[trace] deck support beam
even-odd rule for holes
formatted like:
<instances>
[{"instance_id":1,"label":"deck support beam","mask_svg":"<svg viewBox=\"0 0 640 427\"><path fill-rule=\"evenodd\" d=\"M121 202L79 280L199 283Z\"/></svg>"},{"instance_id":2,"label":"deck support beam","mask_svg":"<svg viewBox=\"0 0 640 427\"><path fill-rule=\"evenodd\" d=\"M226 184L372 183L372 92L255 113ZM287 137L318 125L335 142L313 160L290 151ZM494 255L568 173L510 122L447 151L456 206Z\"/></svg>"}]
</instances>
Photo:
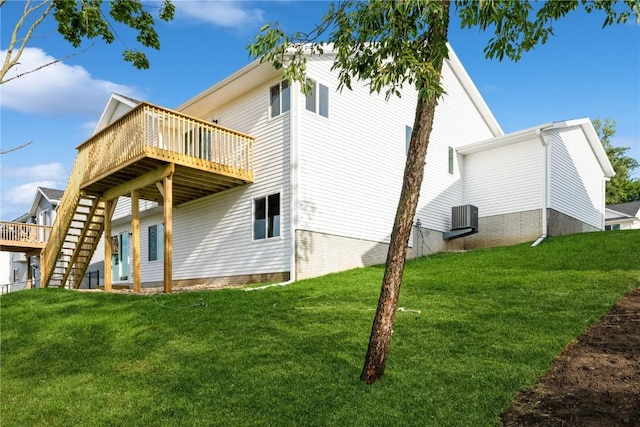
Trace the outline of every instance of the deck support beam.
<instances>
[{"instance_id":1,"label":"deck support beam","mask_svg":"<svg viewBox=\"0 0 640 427\"><path fill-rule=\"evenodd\" d=\"M163 207L164 225L164 293L172 293L172 238L173 194L173 174L171 173L163 178L163 187L164 203Z\"/></svg>"},{"instance_id":2,"label":"deck support beam","mask_svg":"<svg viewBox=\"0 0 640 427\"><path fill-rule=\"evenodd\" d=\"M131 180L116 186L104 192L101 196L103 200L112 200L122 196L128 195L133 191L152 185L157 182L162 181L165 177L174 173L175 167L174 163L171 163L153 170Z\"/></svg>"},{"instance_id":3,"label":"deck support beam","mask_svg":"<svg viewBox=\"0 0 640 427\"><path fill-rule=\"evenodd\" d=\"M27 268L27 273L26 288L28 289L32 289L33 285L32 283L33 279L33 269L31 265L31 256L27 255L26 257L27 263L26 262Z\"/></svg>"},{"instance_id":4,"label":"deck support beam","mask_svg":"<svg viewBox=\"0 0 640 427\"><path fill-rule=\"evenodd\" d=\"M111 220L114 209L114 200L105 201L104 233L104 288L106 292L111 292L112 288L112 244L111 235L112 225Z\"/></svg>"},{"instance_id":5,"label":"deck support beam","mask_svg":"<svg viewBox=\"0 0 640 427\"><path fill-rule=\"evenodd\" d=\"M133 291L140 294L141 288L140 257L140 230L139 207L139 191L134 189L131 193L131 201L132 217L131 222L133 250Z\"/></svg>"}]
</instances>

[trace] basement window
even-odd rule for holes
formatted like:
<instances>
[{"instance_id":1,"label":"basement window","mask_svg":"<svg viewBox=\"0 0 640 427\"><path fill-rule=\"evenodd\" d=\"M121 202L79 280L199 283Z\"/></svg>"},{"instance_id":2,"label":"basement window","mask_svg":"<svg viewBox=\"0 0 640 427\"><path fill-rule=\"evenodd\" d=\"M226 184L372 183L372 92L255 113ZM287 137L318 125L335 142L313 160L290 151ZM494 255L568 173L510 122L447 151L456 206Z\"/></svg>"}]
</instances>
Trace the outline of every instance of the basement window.
<instances>
[{"instance_id":1,"label":"basement window","mask_svg":"<svg viewBox=\"0 0 640 427\"><path fill-rule=\"evenodd\" d=\"M278 193L263 197L257 198L253 200L253 240L259 240L266 239L280 236L280 194Z\"/></svg>"}]
</instances>

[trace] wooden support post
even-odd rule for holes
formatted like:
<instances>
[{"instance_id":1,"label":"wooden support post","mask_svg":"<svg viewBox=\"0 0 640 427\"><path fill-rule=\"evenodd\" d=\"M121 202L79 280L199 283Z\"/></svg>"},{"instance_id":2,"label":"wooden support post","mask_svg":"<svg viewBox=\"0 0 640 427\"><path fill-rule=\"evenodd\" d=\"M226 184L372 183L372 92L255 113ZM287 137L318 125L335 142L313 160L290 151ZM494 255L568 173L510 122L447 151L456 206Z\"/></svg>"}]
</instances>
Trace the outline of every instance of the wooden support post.
<instances>
[{"instance_id":1,"label":"wooden support post","mask_svg":"<svg viewBox=\"0 0 640 427\"><path fill-rule=\"evenodd\" d=\"M114 202L111 200L105 201L104 235L104 288L106 292L111 292L112 288L112 251L111 228L111 214L112 216Z\"/></svg>"},{"instance_id":2,"label":"wooden support post","mask_svg":"<svg viewBox=\"0 0 640 427\"><path fill-rule=\"evenodd\" d=\"M139 209L139 191L134 189L131 193L131 200L132 218L131 227L132 231L133 255L133 288L134 292L139 293L141 290L140 256L140 232Z\"/></svg>"},{"instance_id":3,"label":"wooden support post","mask_svg":"<svg viewBox=\"0 0 640 427\"><path fill-rule=\"evenodd\" d=\"M164 177L164 204L163 208L164 216L164 293L172 293L172 210L173 202L172 181L173 175L171 174L168 176Z\"/></svg>"},{"instance_id":4,"label":"wooden support post","mask_svg":"<svg viewBox=\"0 0 640 427\"><path fill-rule=\"evenodd\" d=\"M33 286L32 287L33 273L33 269L31 265L31 256L27 256L26 258L27 262L27 275L26 288L30 290Z\"/></svg>"}]
</instances>

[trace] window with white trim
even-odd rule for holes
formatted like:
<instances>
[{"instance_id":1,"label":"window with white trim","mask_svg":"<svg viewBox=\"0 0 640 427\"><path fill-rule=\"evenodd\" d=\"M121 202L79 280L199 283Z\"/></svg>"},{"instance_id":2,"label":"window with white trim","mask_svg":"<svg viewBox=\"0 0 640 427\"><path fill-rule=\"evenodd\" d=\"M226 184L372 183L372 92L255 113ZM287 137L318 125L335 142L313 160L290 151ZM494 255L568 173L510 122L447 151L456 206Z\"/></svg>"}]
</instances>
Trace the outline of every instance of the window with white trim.
<instances>
[{"instance_id":1,"label":"window with white trim","mask_svg":"<svg viewBox=\"0 0 640 427\"><path fill-rule=\"evenodd\" d=\"M253 199L253 239L256 240L266 239L280 236L280 194L276 193L265 197L261 197Z\"/></svg>"},{"instance_id":2,"label":"window with white trim","mask_svg":"<svg viewBox=\"0 0 640 427\"><path fill-rule=\"evenodd\" d=\"M164 257L164 225L160 223L148 227L148 261L153 261L162 260Z\"/></svg>"},{"instance_id":3,"label":"window with white trim","mask_svg":"<svg viewBox=\"0 0 640 427\"><path fill-rule=\"evenodd\" d=\"M286 79L271 87L270 88L270 116L275 117L290 110L290 90L289 83Z\"/></svg>"},{"instance_id":4,"label":"window with white trim","mask_svg":"<svg viewBox=\"0 0 640 427\"><path fill-rule=\"evenodd\" d=\"M611 231L620 230L620 224L613 224L609 225L605 225L605 231Z\"/></svg>"},{"instance_id":5,"label":"window with white trim","mask_svg":"<svg viewBox=\"0 0 640 427\"><path fill-rule=\"evenodd\" d=\"M411 126L406 125L405 128L405 154L407 155L409 150L412 132L413 130Z\"/></svg>"},{"instance_id":6,"label":"window with white trim","mask_svg":"<svg viewBox=\"0 0 640 427\"><path fill-rule=\"evenodd\" d=\"M309 79L311 86L311 90L306 95L305 104L307 110L318 114L324 117L328 118L329 112L328 100L329 94L328 87L321 84L313 80Z\"/></svg>"}]
</instances>

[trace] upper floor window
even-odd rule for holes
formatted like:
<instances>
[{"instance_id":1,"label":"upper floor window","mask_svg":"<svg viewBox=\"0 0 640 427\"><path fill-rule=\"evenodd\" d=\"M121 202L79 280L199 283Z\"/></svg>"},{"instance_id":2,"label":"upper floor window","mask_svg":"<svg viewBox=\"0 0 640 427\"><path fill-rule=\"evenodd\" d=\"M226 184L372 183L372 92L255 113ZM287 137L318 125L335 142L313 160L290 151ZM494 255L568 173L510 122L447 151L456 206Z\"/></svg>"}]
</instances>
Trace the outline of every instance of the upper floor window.
<instances>
[{"instance_id":1,"label":"upper floor window","mask_svg":"<svg viewBox=\"0 0 640 427\"><path fill-rule=\"evenodd\" d=\"M406 127L405 125L405 154L408 154L409 150L412 132L413 131L412 127L407 125Z\"/></svg>"},{"instance_id":2,"label":"upper floor window","mask_svg":"<svg viewBox=\"0 0 640 427\"><path fill-rule=\"evenodd\" d=\"M307 93L306 98L306 109L315 113L317 112L320 115L328 118L329 112L328 100L329 94L328 87L321 84L313 80L310 80L311 84L311 90Z\"/></svg>"},{"instance_id":3,"label":"upper floor window","mask_svg":"<svg viewBox=\"0 0 640 427\"><path fill-rule=\"evenodd\" d=\"M280 236L280 194L278 193L263 197L255 198L253 202L253 236L254 240L276 237Z\"/></svg>"},{"instance_id":4,"label":"upper floor window","mask_svg":"<svg viewBox=\"0 0 640 427\"><path fill-rule=\"evenodd\" d=\"M283 80L277 84L270 87L270 111L271 117L275 117L290 110L290 92L289 81Z\"/></svg>"},{"instance_id":5,"label":"upper floor window","mask_svg":"<svg viewBox=\"0 0 640 427\"><path fill-rule=\"evenodd\" d=\"M163 259L164 255L164 228L163 223L149 226L148 231L148 261L154 261L158 260Z\"/></svg>"}]
</instances>

